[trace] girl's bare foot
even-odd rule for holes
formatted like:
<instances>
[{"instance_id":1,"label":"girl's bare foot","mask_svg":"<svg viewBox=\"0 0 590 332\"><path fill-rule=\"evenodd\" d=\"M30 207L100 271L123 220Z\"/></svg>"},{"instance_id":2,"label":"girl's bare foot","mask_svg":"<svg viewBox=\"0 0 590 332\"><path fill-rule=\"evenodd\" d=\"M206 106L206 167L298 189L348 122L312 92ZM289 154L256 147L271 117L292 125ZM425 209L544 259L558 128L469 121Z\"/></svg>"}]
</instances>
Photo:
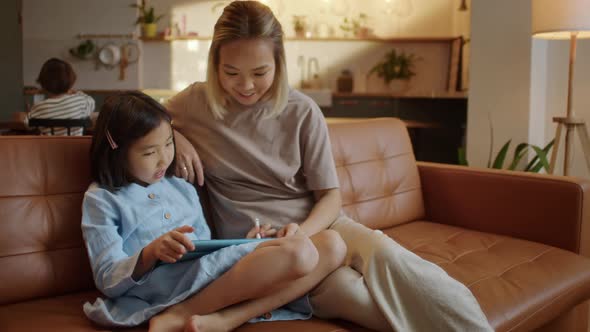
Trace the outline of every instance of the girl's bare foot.
<instances>
[{"instance_id":1,"label":"girl's bare foot","mask_svg":"<svg viewBox=\"0 0 590 332\"><path fill-rule=\"evenodd\" d=\"M164 312L151 318L149 322L149 332L179 332L183 331L186 321L184 316L180 314L171 312Z\"/></svg>"},{"instance_id":2,"label":"girl's bare foot","mask_svg":"<svg viewBox=\"0 0 590 332\"><path fill-rule=\"evenodd\" d=\"M221 314L216 313L212 313L212 314L200 316L196 315L191 316L186 322L186 324L184 332L228 332L233 328L226 325Z\"/></svg>"}]
</instances>

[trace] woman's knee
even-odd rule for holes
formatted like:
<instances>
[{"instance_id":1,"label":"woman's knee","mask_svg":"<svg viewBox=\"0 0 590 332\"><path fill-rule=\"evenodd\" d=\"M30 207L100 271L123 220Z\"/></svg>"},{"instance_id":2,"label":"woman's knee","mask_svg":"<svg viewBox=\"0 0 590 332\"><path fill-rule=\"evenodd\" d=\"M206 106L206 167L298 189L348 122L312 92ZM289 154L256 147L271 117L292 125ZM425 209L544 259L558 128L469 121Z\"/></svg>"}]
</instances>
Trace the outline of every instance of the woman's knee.
<instances>
[{"instance_id":1,"label":"woman's knee","mask_svg":"<svg viewBox=\"0 0 590 332\"><path fill-rule=\"evenodd\" d=\"M298 277L304 276L312 272L318 263L319 255L314 243L306 236L300 235L295 235L288 238L288 241L285 241L281 247L291 263L290 265L293 273Z\"/></svg>"},{"instance_id":2,"label":"woman's knee","mask_svg":"<svg viewBox=\"0 0 590 332\"><path fill-rule=\"evenodd\" d=\"M320 232L314 236L314 243L323 261L332 268L334 269L342 264L346 256L347 248L345 243L341 236L336 231L330 230L325 230Z\"/></svg>"}]
</instances>

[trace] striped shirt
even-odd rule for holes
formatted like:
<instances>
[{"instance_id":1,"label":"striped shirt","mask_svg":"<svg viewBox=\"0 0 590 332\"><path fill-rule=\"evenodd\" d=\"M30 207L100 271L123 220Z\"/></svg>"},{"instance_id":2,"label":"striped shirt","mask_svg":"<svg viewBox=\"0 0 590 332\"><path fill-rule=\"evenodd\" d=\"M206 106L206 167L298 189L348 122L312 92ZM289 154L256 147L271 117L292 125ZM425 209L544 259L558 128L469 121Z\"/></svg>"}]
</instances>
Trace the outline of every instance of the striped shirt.
<instances>
[{"instance_id":1,"label":"striped shirt","mask_svg":"<svg viewBox=\"0 0 590 332\"><path fill-rule=\"evenodd\" d=\"M95 102L93 98L81 92L77 92L73 94L67 94L54 98L49 98L34 105L28 115L28 119L78 119L88 117L94 110L95 106ZM81 136L83 132L83 127L71 127L71 136ZM59 135L63 136L67 135L67 129L62 127L56 127L54 130L54 135ZM51 135L51 128L41 127L40 130L43 135Z\"/></svg>"}]
</instances>

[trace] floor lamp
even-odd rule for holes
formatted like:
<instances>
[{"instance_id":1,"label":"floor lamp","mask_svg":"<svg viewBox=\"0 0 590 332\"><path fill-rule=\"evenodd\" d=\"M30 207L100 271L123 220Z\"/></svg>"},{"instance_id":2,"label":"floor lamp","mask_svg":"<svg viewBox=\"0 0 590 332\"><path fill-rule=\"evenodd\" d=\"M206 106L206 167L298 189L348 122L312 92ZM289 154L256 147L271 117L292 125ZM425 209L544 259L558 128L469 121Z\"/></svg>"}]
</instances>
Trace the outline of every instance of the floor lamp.
<instances>
[{"instance_id":1,"label":"floor lamp","mask_svg":"<svg viewBox=\"0 0 590 332\"><path fill-rule=\"evenodd\" d=\"M582 148L588 169L590 170L590 140L585 122L580 118L575 118L572 106L572 99L574 68L577 40L581 38L590 38L590 0L532 0L532 32L534 37L548 39L565 39L570 40L567 106L567 112L565 117L554 117L553 120L557 125L550 165L549 173L553 174L557 158L562 131L565 128L564 175L569 175L572 163L572 151L573 135L577 132L581 142Z\"/></svg>"}]
</instances>

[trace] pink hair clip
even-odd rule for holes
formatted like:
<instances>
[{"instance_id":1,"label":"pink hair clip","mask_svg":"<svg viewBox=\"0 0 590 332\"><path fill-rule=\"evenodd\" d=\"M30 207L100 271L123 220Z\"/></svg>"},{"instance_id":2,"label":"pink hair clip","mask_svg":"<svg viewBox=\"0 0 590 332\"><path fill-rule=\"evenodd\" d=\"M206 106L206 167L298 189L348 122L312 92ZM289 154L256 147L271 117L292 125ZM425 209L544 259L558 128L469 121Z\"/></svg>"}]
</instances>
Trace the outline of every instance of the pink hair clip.
<instances>
[{"instance_id":1,"label":"pink hair clip","mask_svg":"<svg viewBox=\"0 0 590 332\"><path fill-rule=\"evenodd\" d=\"M106 132L106 137L112 149L114 150L118 148L118 146L113 139L109 131L107 129Z\"/></svg>"}]
</instances>

